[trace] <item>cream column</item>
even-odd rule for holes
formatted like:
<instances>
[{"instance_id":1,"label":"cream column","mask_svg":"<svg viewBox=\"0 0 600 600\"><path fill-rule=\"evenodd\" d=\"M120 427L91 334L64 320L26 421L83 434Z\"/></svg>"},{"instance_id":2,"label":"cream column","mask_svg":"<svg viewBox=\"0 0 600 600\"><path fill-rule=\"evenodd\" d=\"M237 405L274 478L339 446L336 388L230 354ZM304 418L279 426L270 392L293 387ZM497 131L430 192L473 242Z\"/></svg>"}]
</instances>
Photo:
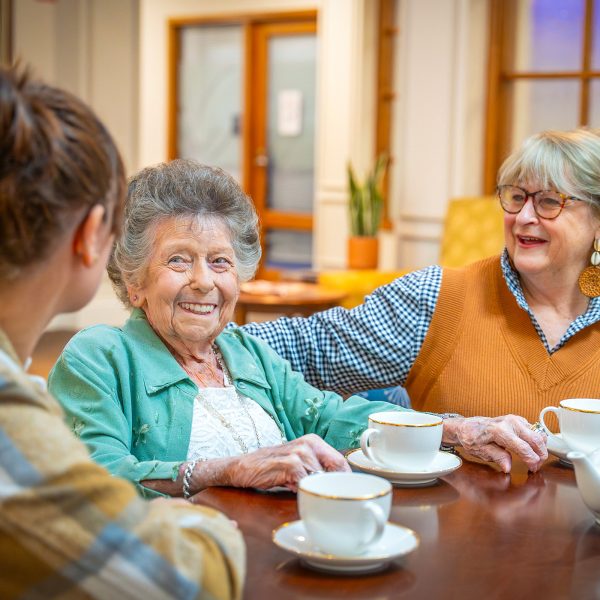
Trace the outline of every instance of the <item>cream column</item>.
<instances>
[{"instance_id":1,"label":"cream column","mask_svg":"<svg viewBox=\"0 0 600 600\"><path fill-rule=\"evenodd\" d=\"M404 268L415 268L437 263L440 237L448 200L457 195L481 195L485 104L485 83L487 55L488 4L483 0L405 0L400 3L400 43L397 52L396 88L398 95L395 106L394 143L393 153L397 161L392 177L391 209L397 241L397 266Z\"/></svg>"},{"instance_id":2,"label":"cream column","mask_svg":"<svg viewBox=\"0 0 600 600\"><path fill-rule=\"evenodd\" d=\"M318 116L316 151L314 255L316 269L344 268L346 263L346 241L348 232L346 164L350 160L360 175L372 164L374 151L376 72L376 17L377 3L370 0L327 0L322 3L319 15L319 43L317 96Z\"/></svg>"}]
</instances>

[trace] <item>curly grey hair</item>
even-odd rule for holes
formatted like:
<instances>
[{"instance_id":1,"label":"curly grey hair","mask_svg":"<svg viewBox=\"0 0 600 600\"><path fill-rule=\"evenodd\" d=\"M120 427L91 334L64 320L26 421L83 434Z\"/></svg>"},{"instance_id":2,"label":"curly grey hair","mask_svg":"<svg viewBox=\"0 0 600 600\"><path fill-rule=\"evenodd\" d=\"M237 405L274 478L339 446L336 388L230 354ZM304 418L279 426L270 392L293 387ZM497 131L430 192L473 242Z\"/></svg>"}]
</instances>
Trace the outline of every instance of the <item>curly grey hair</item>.
<instances>
[{"instance_id":1,"label":"curly grey hair","mask_svg":"<svg viewBox=\"0 0 600 600\"><path fill-rule=\"evenodd\" d=\"M522 185L529 182L535 182L544 189L552 189L580 199L587 202L592 208L596 216L600 218L600 130L580 128L572 131L544 131L528 138L521 147L506 159L499 170L497 181L499 185Z\"/></svg>"},{"instance_id":2,"label":"curly grey hair","mask_svg":"<svg viewBox=\"0 0 600 600\"><path fill-rule=\"evenodd\" d=\"M131 308L126 284L140 284L143 280L153 245L155 228L162 220L175 217L190 217L205 220L217 219L227 227L235 255L238 277L242 282L253 278L261 256L257 214L251 200L241 189L235 180L221 169L204 165L188 159L178 159L168 163L163 163L143 169L130 179L125 210L125 221L122 233L115 244L107 269L115 291L125 306Z\"/></svg>"}]
</instances>

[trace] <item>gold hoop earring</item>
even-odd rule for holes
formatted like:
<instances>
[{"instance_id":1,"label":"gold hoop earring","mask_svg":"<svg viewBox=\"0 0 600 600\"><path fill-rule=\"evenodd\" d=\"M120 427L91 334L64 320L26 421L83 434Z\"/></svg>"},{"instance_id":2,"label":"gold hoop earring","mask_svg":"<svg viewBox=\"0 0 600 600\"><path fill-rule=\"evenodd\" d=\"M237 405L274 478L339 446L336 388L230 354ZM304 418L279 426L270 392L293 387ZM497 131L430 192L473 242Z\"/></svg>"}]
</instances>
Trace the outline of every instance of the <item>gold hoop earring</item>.
<instances>
[{"instance_id":1,"label":"gold hoop earring","mask_svg":"<svg viewBox=\"0 0 600 600\"><path fill-rule=\"evenodd\" d=\"M593 246L594 250L591 255L590 261L591 265L584 269L580 275L578 282L579 288L582 294L590 298L594 298L600 296L600 238L595 238Z\"/></svg>"}]
</instances>

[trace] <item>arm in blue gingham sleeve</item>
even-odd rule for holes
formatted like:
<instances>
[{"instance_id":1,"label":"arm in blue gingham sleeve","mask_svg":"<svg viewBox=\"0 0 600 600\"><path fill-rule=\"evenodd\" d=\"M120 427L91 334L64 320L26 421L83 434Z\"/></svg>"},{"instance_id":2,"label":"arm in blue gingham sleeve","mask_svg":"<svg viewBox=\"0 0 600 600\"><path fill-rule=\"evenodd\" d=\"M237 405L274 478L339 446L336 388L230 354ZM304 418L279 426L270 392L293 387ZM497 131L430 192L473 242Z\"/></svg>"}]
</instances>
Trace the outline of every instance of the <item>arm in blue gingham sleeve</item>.
<instances>
[{"instance_id":1,"label":"arm in blue gingham sleeve","mask_svg":"<svg viewBox=\"0 0 600 600\"><path fill-rule=\"evenodd\" d=\"M420 350L432 319L441 285L442 269L438 266L432 266L404 276L376 290L366 298L363 304L351 310L338 307L314 315L308 318L283 318L263 323L253 323L243 326L244 330L264 340L279 354L290 361L294 370L302 372L308 382L318 388L332 390L343 395L365 390L402 385Z\"/></svg>"}]
</instances>

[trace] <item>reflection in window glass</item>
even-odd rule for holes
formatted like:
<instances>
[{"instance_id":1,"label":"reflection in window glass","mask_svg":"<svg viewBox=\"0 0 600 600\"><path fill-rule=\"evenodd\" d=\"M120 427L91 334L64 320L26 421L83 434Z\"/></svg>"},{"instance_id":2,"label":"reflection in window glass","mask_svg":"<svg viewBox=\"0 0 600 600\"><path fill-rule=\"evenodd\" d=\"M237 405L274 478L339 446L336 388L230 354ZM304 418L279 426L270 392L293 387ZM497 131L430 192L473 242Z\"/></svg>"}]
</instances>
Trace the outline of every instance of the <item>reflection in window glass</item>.
<instances>
[{"instance_id":1,"label":"reflection in window glass","mask_svg":"<svg viewBox=\"0 0 600 600\"><path fill-rule=\"evenodd\" d=\"M517 148L525 138L534 133L547 129L572 129L578 126L578 118L580 86L579 81L563 80L517 80L511 84L513 91L513 100L512 109L513 117L511 141L511 148Z\"/></svg>"},{"instance_id":2,"label":"reflection in window glass","mask_svg":"<svg viewBox=\"0 0 600 600\"><path fill-rule=\"evenodd\" d=\"M241 146L240 127L242 92L241 87L242 83L243 39L241 26L202 26L183 28L181 36L181 61L179 67L179 91L178 148L180 157L193 158L203 163L221 167L240 181L241 177Z\"/></svg>"},{"instance_id":3,"label":"reflection in window glass","mask_svg":"<svg viewBox=\"0 0 600 600\"><path fill-rule=\"evenodd\" d=\"M514 4L516 13L515 26L516 43L515 48L515 70L540 72L568 70L579 70L582 65L582 43L584 27L585 0L517 0Z\"/></svg>"},{"instance_id":4,"label":"reflection in window glass","mask_svg":"<svg viewBox=\"0 0 600 600\"><path fill-rule=\"evenodd\" d=\"M267 268L286 269L308 269L312 267L312 233L308 232L284 230L269 230L266 235L266 248Z\"/></svg>"}]
</instances>

